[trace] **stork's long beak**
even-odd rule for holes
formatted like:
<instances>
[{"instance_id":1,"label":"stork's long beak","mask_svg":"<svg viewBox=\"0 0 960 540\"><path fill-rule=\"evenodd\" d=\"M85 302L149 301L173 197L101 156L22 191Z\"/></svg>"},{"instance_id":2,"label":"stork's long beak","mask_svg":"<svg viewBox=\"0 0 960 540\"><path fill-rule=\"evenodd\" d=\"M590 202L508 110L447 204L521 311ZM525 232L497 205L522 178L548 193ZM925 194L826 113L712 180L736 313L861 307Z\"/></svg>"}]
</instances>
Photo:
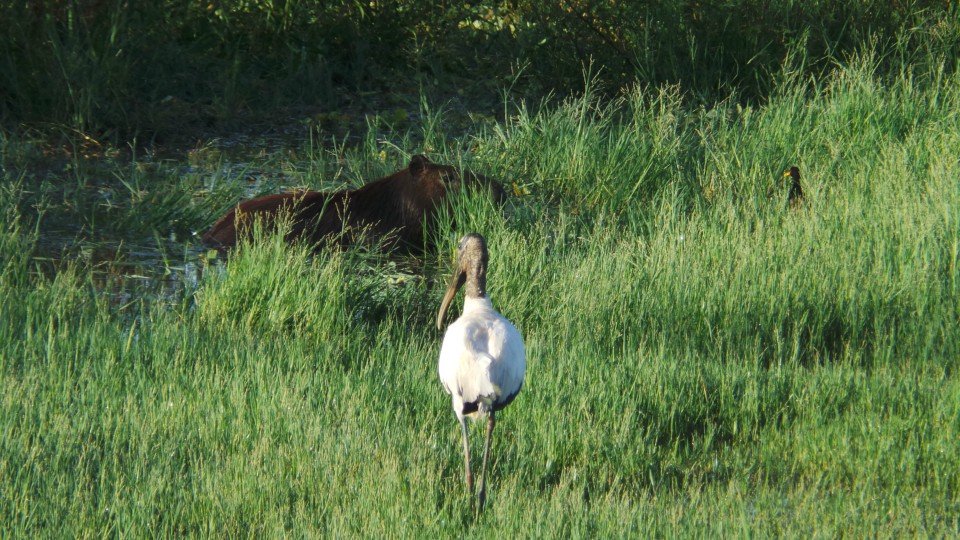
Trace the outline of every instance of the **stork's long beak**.
<instances>
[{"instance_id":1,"label":"stork's long beak","mask_svg":"<svg viewBox=\"0 0 960 540\"><path fill-rule=\"evenodd\" d=\"M450 304L458 291L462 287L466 280L466 272L458 266L455 270L449 282L447 290L441 304L437 319L437 329L441 330Z\"/></svg>"}]
</instances>

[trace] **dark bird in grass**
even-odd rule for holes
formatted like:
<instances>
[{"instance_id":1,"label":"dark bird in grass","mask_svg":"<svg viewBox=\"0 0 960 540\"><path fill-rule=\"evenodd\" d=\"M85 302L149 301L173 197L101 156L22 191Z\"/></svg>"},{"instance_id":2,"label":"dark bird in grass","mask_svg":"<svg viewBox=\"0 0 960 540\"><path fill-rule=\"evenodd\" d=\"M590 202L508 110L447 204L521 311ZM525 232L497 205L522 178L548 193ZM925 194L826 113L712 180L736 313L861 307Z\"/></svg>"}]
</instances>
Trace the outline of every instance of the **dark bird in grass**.
<instances>
[{"instance_id":1,"label":"dark bird in grass","mask_svg":"<svg viewBox=\"0 0 960 540\"><path fill-rule=\"evenodd\" d=\"M792 166L782 174L782 178L791 178L791 183L788 196L788 207L795 208L802 204L804 196L803 190L800 181L800 172L798 167ZM776 187L771 187L766 194L768 199L773 199L778 198Z\"/></svg>"},{"instance_id":2,"label":"dark bird in grass","mask_svg":"<svg viewBox=\"0 0 960 540\"><path fill-rule=\"evenodd\" d=\"M447 328L440 353L438 371L445 391L451 395L453 408L461 427L462 434L466 485L471 497L473 493L473 477L470 466L466 417L487 419L486 434L478 498L478 513L482 512L485 499L486 471L495 419L495 413L510 404L520 391L525 375L525 349L522 337L514 325L493 307L486 291L486 276L488 253L485 239L479 234L472 233L463 237L459 243L457 264L437 317L438 329L442 327L450 304L459 289L465 286L465 297L461 316Z\"/></svg>"},{"instance_id":3,"label":"dark bird in grass","mask_svg":"<svg viewBox=\"0 0 960 540\"><path fill-rule=\"evenodd\" d=\"M804 195L800 179L801 177L799 168L795 166L791 166L788 170L783 173L783 178L790 177L791 179L791 184L788 197L788 205L795 208L803 202Z\"/></svg>"}]
</instances>

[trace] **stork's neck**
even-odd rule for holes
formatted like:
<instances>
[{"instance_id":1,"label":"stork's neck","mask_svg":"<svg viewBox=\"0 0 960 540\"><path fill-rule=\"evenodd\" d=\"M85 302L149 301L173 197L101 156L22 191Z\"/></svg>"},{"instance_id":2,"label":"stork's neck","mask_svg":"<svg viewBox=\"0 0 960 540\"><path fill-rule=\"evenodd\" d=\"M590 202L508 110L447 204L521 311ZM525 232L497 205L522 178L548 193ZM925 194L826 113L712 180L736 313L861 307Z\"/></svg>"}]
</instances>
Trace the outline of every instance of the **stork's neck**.
<instances>
[{"instance_id":1,"label":"stork's neck","mask_svg":"<svg viewBox=\"0 0 960 540\"><path fill-rule=\"evenodd\" d=\"M468 272L465 287L465 299L476 298L486 298L486 280L485 276L486 268L482 264L471 268Z\"/></svg>"}]
</instances>

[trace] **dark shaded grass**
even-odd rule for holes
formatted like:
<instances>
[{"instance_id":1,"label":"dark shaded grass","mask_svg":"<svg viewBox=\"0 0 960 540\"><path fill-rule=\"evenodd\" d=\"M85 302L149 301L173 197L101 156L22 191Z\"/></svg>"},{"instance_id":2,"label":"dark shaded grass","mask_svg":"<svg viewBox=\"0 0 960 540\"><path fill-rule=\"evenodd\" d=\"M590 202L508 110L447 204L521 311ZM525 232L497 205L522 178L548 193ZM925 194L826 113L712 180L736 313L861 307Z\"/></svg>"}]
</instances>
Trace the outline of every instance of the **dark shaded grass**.
<instances>
[{"instance_id":1,"label":"dark shaded grass","mask_svg":"<svg viewBox=\"0 0 960 540\"><path fill-rule=\"evenodd\" d=\"M644 2L533 2L448 4L437 6L407 1L362 4L345 0L276 4L237 0L206 4L173 0L134 4L117 0L46 0L35 2L3 1L0 8L0 121L7 132L29 128L78 130L93 140L118 146L128 142L182 143L183 134L241 128L264 119L275 123L278 109L286 109L292 119L346 109L367 113L409 107L409 96L429 95L434 103L451 99L483 114L497 114L499 91L504 88L533 100L552 95L562 99L597 87L581 77L585 66L594 65L603 90L610 96L639 82L654 87L677 83L691 101L708 104L732 95L754 105L765 102L777 85L776 76L795 57L802 79L826 77L837 68L835 62L871 41L888 51L877 66L881 72L898 72L908 65L926 68L930 58L956 58L960 42L955 5L929 0L891 3L875 1L800 2L780 1L763 4L735 1L689 3L672 0Z\"/></svg>"}]
</instances>

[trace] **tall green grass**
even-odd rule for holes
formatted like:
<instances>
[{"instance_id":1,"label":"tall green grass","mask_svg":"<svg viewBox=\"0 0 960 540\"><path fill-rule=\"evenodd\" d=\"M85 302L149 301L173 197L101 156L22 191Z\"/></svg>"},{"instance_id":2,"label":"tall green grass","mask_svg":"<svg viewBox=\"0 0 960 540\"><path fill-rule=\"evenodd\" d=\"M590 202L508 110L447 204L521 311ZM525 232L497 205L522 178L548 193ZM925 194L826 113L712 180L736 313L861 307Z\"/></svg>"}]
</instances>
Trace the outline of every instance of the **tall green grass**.
<instances>
[{"instance_id":1,"label":"tall green grass","mask_svg":"<svg viewBox=\"0 0 960 540\"><path fill-rule=\"evenodd\" d=\"M0 310L0 457L0 531L9 536L467 536L949 536L960 535L960 412L958 283L960 80L946 70L878 74L867 51L824 79L783 78L764 107L690 105L672 89L637 88L610 104L586 95L554 107L518 111L506 123L448 148L446 158L530 191L510 201L503 217L479 198L466 197L442 220L439 249L425 258L423 278L397 270L396 261L361 250L312 253L272 239L241 247L172 306L146 302L119 313L89 284L90 267L72 264L52 277L30 273L29 257L14 257L32 244L31 229L15 225L2 230L4 297ZM528 348L528 377L519 399L498 417L487 508L474 520L463 484L458 428L435 373L441 335L432 325L452 244L467 230L484 233L490 245L489 293L495 305L522 330ZM807 195L802 209L788 210L781 171L791 163L801 167ZM28 212L16 187L3 191L2 212L14 224ZM357 155L377 156L376 145Z\"/></svg>"}]
</instances>

